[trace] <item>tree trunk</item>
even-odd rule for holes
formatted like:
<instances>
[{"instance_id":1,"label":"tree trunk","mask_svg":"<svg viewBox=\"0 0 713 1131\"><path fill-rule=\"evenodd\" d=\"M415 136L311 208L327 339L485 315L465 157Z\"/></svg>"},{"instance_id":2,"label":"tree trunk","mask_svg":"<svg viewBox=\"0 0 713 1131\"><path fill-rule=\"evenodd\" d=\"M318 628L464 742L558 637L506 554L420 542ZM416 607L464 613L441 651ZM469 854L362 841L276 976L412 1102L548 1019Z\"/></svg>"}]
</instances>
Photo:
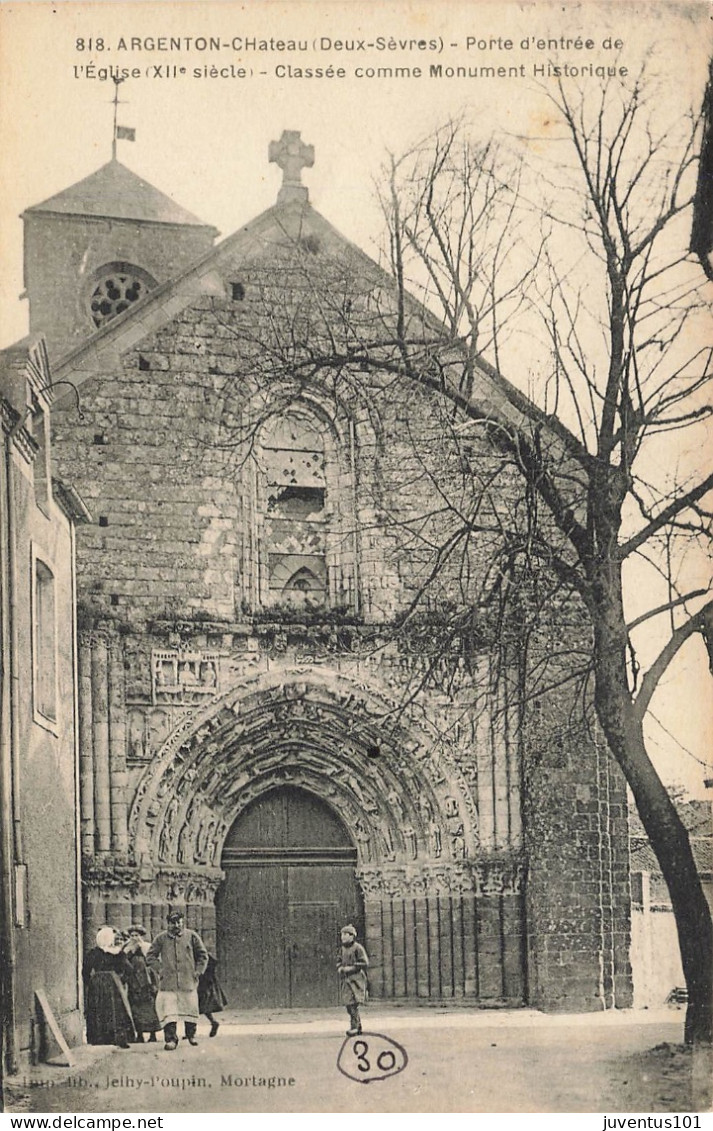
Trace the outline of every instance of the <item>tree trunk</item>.
<instances>
[{"instance_id":1,"label":"tree trunk","mask_svg":"<svg viewBox=\"0 0 713 1131\"><path fill-rule=\"evenodd\" d=\"M627 684L624 619L618 580L610 577L609 583L597 586L597 615L595 619L595 702L597 714L611 751L621 768L632 791L639 814L669 890L677 928L684 975L688 992L688 1006L685 1025L686 1044L710 1042L713 1036L713 925L687 832L669 795L651 762L645 747L642 725L633 706Z\"/></svg>"}]
</instances>

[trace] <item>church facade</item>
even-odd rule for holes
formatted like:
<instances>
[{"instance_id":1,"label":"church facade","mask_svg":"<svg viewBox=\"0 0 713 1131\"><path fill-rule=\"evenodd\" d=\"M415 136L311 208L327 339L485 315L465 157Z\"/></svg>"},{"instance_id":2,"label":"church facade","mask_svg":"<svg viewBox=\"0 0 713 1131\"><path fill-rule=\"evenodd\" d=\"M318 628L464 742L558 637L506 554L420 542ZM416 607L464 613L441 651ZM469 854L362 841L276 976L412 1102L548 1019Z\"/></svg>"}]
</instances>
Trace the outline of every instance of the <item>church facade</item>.
<instances>
[{"instance_id":1,"label":"church facade","mask_svg":"<svg viewBox=\"0 0 713 1131\"><path fill-rule=\"evenodd\" d=\"M459 454L442 438L446 409L435 396L385 378L349 394L320 372L261 380L269 350L289 360L290 339L309 333L316 300L307 283L321 272L326 284L318 297L324 326L360 301L364 311L385 300L379 270L310 206L300 173L314 155L292 132L269 150L284 176L276 205L215 247L215 232L114 160L84 181L26 212L26 281L32 329L46 331L60 378L75 383L82 403L57 398L52 451L95 517L77 537L79 777L85 939L106 922L121 928L138 919L154 934L177 904L218 957L231 1006L326 1006L336 1003L335 953L341 922L354 921L371 957L371 996L576 1010L630 1005L630 896L625 788L604 744L583 728L574 731L566 689L527 698L517 653L486 631L473 641L471 664L440 682L427 651L395 632L427 581L433 545L450 521L433 506L435 465L457 478ZM468 569L487 570L489 545L473 542ZM438 583L443 602L464 582L447 569ZM474 444L467 458L496 466L498 451ZM581 633L581 626L563 609L553 631Z\"/></svg>"}]
</instances>

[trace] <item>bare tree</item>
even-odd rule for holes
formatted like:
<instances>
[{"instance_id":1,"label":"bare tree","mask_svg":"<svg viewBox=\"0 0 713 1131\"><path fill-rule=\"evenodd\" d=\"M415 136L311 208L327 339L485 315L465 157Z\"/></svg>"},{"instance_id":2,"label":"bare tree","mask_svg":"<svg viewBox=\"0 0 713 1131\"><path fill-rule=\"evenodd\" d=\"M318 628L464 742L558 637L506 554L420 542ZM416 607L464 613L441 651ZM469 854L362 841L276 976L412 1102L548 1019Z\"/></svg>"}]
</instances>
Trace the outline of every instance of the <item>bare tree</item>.
<instances>
[{"instance_id":1,"label":"bare tree","mask_svg":"<svg viewBox=\"0 0 713 1131\"><path fill-rule=\"evenodd\" d=\"M676 453L682 430L699 444L712 409L707 402L713 356L698 329L701 316L710 313L700 264L688 249L700 127L696 115L667 123L655 90L641 78L628 89L618 85L571 96L562 84L550 98L561 129L556 164L523 167L492 144L472 145L460 124L451 123L389 166L381 192L388 233L388 277L355 249L347 255L313 247L297 228L286 233L282 253L273 248L272 273L246 267L261 314L231 325L241 338L245 364L226 384L228 402L264 391L263 410L268 416L316 382L353 411L369 412L374 397L424 388L440 396L431 449L413 443L418 475L429 483L434 504L409 522L410 533L425 549L423 583L406 620L438 590L440 579L457 577L462 593L429 636L434 657L461 647L464 656L482 628L481 611L497 606L501 630L515 621L526 635L538 636L553 593L583 609L591 636L562 677L542 641L529 652L541 686L560 678L580 681L582 705L592 702L612 754L622 769L671 894L689 997L685 1040L710 1042L712 1030L713 927L685 827L647 752L644 724L660 679L685 642L698 633L711 652L713 605L700 579L687 587L666 568L709 546L711 514L705 505L713 480L682 464ZM625 579L631 564L639 559L662 574L669 591L627 622ZM667 620L669 633L648 666L640 659L642 628ZM493 568L485 572L469 565L470 548L488 538ZM511 355L529 395L500 375ZM234 443L239 420L227 418L226 442ZM512 496L513 475L521 488Z\"/></svg>"}]
</instances>

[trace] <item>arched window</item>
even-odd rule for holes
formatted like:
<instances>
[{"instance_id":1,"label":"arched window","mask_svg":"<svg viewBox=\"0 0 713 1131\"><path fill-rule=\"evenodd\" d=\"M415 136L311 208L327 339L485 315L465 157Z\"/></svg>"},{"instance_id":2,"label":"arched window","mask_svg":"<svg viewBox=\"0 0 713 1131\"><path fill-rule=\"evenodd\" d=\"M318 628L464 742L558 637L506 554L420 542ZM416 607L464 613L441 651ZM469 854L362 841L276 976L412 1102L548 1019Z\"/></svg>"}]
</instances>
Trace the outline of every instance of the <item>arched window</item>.
<instances>
[{"instance_id":1,"label":"arched window","mask_svg":"<svg viewBox=\"0 0 713 1131\"><path fill-rule=\"evenodd\" d=\"M327 570L326 564L328 524L326 506L327 485L326 474L325 438L317 420L308 413L292 411L267 422L261 433L261 460L264 479L263 486L264 509L263 532L264 560L267 571L267 587L266 600L268 604L287 603L301 606L324 605L328 599Z\"/></svg>"},{"instance_id":2,"label":"arched window","mask_svg":"<svg viewBox=\"0 0 713 1131\"><path fill-rule=\"evenodd\" d=\"M253 474L244 481L247 491L243 503L244 524L243 595L250 608L290 607L307 609L338 608L356 610L356 553L351 450L331 421L310 403L302 401L267 419L258 430Z\"/></svg>"},{"instance_id":3,"label":"arched window","mask_svg":"<svg viewBox=\"0 0 713 1131\"><path fill-rule=\"evenodd\" d=\"M311 595L323 593L325 587L324 578L319 578L316 574L306 567L302 567L295 572L283 588L283 594L288 594L303 595L302 599L307 600Z\"/></svg>"},{"instance_id":4,"label":"arched window","mask_svg":"<svg viewBox=\"0 0 713 1131\"><path fill-rule=\"evenodd\" d=\"M273 580L277 583L275 587L282 601L293 606L306 608L326 605L328 597L326 569L323 562L312 558L311 568L302 564L300 559L293 556L289 556L278 563ZM294 566L298 567L292 572Z\"/></svg>"}]
</instances>

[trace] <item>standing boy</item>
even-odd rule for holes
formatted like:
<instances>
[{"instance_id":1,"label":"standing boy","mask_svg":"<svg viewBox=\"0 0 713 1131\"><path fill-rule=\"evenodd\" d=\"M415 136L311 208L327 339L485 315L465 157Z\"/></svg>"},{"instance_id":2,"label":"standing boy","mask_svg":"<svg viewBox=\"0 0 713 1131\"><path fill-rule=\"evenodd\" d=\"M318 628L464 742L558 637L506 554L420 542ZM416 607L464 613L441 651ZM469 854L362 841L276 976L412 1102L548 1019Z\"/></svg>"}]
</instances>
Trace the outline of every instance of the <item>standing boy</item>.
<instances>
[{"instance_id":1,"label":"standing boy","mask_svg":"<svg viewBox=\"0 0 713 1131\"><path fill-rule=\"evenodd\" d=\"M349 924L341 929L341 949L338 966L338 971L342 979L341 995L350 1017L350 1026L346 1036L354 1036L362 1033L362 1029L359 1011L359 1005L367 1002L368 988L367 969L370 962L363 946L356 941L357 933L355 926Z\"/></svg>"}]
</instances>

